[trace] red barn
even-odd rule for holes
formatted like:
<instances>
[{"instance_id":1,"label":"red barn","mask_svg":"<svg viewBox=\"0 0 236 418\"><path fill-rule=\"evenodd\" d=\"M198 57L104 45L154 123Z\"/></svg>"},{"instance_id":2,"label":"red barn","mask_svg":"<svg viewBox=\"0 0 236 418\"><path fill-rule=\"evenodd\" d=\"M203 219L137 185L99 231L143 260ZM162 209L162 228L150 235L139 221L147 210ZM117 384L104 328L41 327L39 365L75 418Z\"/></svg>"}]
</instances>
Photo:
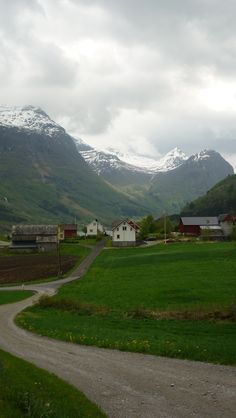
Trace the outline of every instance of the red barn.
<instances>
[{"instance_id":1,"label":"red barn","mask_svg":"<svg viewBox=\"0 0 236 418\"><path fill-rule=\"evenodd\" d=\"M180 219L179 230L181 233L186 234L198 236L200 236L201 232L201 229L205 227L214 228L219 228L219 222L217 217L181 217Z\"/></svg>"},{"instance_id":2,"label":"red barn","mask_svg":"<svg viewBox=\"0 0 236 418\"><path fill-rule=\"evenodd\" d=\"M60 225L59 226L59 239L62 240L67 239L65 238L70 238L77 237L77 224L62 224Z\"/></svg>"}]
</instances>

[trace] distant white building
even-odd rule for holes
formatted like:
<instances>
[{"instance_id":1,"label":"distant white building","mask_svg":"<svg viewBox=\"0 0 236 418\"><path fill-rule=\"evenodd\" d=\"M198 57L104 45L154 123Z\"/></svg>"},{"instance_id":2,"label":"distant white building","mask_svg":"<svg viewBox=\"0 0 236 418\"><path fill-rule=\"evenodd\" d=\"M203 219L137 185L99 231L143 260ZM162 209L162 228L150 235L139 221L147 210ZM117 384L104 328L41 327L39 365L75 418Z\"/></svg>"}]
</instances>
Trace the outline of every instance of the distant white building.
<instances>
[{"instance_id":1,"label":"distant white building","mask_svg":"<svg viewBox=\"0 0 236 418\"><path fill-rule=\"evenodd\" d=\"M138 225L133 221L129 219L124 219L124 220L117 222L113 224L112 232L112 236L113 246L119 246L123 247L128 246L136 246L136 239L137 233L140 229Z\"/></svg>"},{"instance_id":2,"label":"distant white building","mask_svg":"<svg viewBox=\"0 0 236 418\"><path fill-rule=\"evenodd\" d=\"M220 214L218 218L220 227L222 228L223 233L225 237L229 237L233 230L233 227L236 222L236 217L235 215L227 214Z\"/></svg>"},{"instance_id":3,"label":"distant white building","mask_svg":"<svg viewBox=\"0 0 236 418\"><path fill-rule=\"evenodd\" d=\"M104 229L103 225L99 223L97 219L96 219L87 225L87 236L96 236L102 234L104 234Z\"/></svg>"}]
</instances>

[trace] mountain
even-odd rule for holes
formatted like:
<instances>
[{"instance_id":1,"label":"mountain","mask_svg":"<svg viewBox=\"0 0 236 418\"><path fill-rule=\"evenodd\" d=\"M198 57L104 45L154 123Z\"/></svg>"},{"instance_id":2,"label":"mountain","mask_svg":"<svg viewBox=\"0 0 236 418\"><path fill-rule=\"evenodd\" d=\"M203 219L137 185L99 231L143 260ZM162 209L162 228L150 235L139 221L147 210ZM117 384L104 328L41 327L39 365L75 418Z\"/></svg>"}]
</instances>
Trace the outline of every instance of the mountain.
<instances>
[{"instance_id":1,"label":"mountain","mask_svg":"<svg viewBox=\"0 0 236 418\"><path fill-rule=\"evenodd\" d=\"M206 150L192 156L185 161L178 167L171 171L159 173L153 178L152 183L147 194L157 203L159 201L161 206L169 213L177 213L189 202L205 193L218 182L228 176L234 174L233 168L218 152L211 150Z\"/></svg>"},{"instance_id":2,"label":"mountain","mask_svg":"<svg viewBox=\"0 0 236 418\"><path fill-rule=\"evenodd\" d=\"M90 148L92 149L80 151L80 153L85 160L98 175L115 186L126 189L128 185L146 185L153 175L148 171L139 167L134 166L125 162L121 160L117 154L106 151L101 151Z\"/></svg>"},{"instance_id":3,"label":"mountain","mask_svg":"<svg viewBox=\"0 0 236 418\"><path fill-rule=\"evenodd\" d=\"M73 138L59 125L52 121L42 109L33 106L15 107L0 106L0 211L1 221L6 224L18 222L71 222L76 217L79 221L97 217L105 223L109 223L115 218L123 216L138 216L146 213L146 208L108 184L92 170L77 151Z\"/></svg>"},{"instance_id":4,"label":"mountain","mask_svg":"<svg viewBox=\"0 0 236 418\"><path fill-rule=\"evenodd\" d=\"M138 199L141 204L150 208L149 212L153 213L157 216L164 212L171 214L177 213L190 201L202 195L219 181L234 173L233 168L220 154L212 150L205 150L188 157L178 148L172 150L159 160L135 155L122 154L112 149L105 151L96 150L91 147L86 150L82 150L79 143L77 147L82 156L98 175L121 190Z\"/></svg>"},{"instance_id":5,"label":"mountain","mask_svg":"<svg viewBox=\"0 0 236 418\"><path fill-rule=\"evenodd\" d=\"M128 154L124 154L116 152L120 159L125 162L131 165L138 167L143 170L150 173L155 173L168 171L176 168L181 165L184 161L188 159L188 158L182 150L176 147L170 151L165 155L159 159L155 159L150 157L146 157L141 155Z\"/></svg>"},{"instance_id":6,"label":"mountain","mask_svg":"<svg viewBox=\"0 0 236 418\"><path fill-rule=\"evenodd\" d=\"M124 154L114 149L110 148L106 150L98 150L91 147L80 139L76 139L75 142L78 150L89 165L100 175L105 176L108 181L113 180L119 184L119 178L121 178L121 185L123 182L123 174L130 176L134 173L146 174L146 178L151 178L154 173L172 170L179 166L188 158L179 148L175 148L169 152L163 157L158 160L154 158L131 154Z\"/></svg>"},{"instance_id":7,"label":"mountain","mask_svg":"<svg viewBox=\"0 0 236 418\"><path fill-rule=\"evenodd\" d=\"M187 216L217 216L222 213L229 213L236 214L236 175L232 175L227 177L223 180L218 183L212 188L203 196L193 201L189 204L182 210L181 214Z\"/></svg>"},{"instance_id":8,"label":"mountain","mask_svg":"<svg viewBox=\"0 0 236 418\"><path fill-rule=\"evenodd\" d=\"M85 160L97 174L120 190L140 200L145 204L145 198L143 201L143 197L150 187L152 177L157 173L173 170L179 166L188 158L180 149L176 148L172 150L159 160L138 155L128 154L123 154L113 149L104 150L98 150L89 146L85 149L86 145L81 139L75 141L78 150ZM153 202L150 202L151 205L150 210L152 210Z\"/></svg>"}]
</instances>

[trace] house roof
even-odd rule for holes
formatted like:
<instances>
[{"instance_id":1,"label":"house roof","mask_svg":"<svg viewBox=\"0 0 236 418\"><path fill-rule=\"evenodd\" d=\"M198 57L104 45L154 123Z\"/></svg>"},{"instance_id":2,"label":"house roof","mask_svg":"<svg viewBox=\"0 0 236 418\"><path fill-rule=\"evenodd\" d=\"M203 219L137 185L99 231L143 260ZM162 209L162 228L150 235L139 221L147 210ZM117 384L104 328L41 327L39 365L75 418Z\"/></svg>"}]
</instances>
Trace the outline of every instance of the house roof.
<instances>
[{"instance_id":1,"label":"house roof","mask_svg":"<svg viewBox=\"0 0 236 418\"><path fill-rule=\"evenodd\" d=\"M127 223L133 228L136 230L140 229L139 225L135 223L135 222L131 220L126 218L127 219L125 219L118 221L114 222L112 225L112 230L113 230L121 225L121 224L126 222Z\"/></svg>"},{"instance_id":2,"label":"house roof","mask_svg":"<svg viewBox=\"0 0 236 418\"><path fill-rule=\"evenodd\" d=\"M183 225L188 226L216 226L219 224L218 219L217 217L181 217L181 222L182 220Z\"/></svg>"},{"instance_id":3,"label":"house roof","mask_svg":"<svg viewBox=\"0 0 236 418\"><path fill-rule=\"evenodd\" d=\"M227 222L225 221L231 222L235 222L236 218L236 216L231 214L220 214L218 217L219 222Z\"/></svg>"},{"instance_id":4,"label":"house roof","mask_svg":"<svg viewBox=\"0 0 236 418\"><path fill-rule=\"evenodd\" d=\"M57 225L17 225L12 227L12 235L32 235L57 235L58 227Z\"/></svg>"},{"instance_id":5,"label":"house roof","mask_svg":"<svg viewBox=\"0 0 236 418\"><path fill-rule=\"evenodd\" d=\"M77 230L77 224L60 224L60 229L65 230Z\"/></svg>"}]
</instances>

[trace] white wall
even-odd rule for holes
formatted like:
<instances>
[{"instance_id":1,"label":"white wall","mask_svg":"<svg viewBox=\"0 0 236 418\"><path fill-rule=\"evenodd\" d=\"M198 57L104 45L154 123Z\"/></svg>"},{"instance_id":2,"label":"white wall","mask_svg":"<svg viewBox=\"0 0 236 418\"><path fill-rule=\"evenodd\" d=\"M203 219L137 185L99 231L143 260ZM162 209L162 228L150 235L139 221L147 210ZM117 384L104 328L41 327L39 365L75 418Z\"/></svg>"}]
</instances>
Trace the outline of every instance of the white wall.
<instances>
[{"instance_id":1,"label":"white wall","mask_svg":"<svg viewBox=\"0 0 236 418\"><path fill-rule=\"evenodd\" d=\"M227 222L228 221L224 222L220 222L220 225L222 229L224 234L226 237L230 235L232 233L233 227L233 223L231 222Z\"/></svg>"},{"instance_id":2,"label":"white wall","mask_svg":"<svg viewBox=\"0 0 236 418\"><path fill-rule=\"evenodd\" d=\"M87 236L97 236L99 232L102 233L103 233L103 227L100 223L95 220L93 221L89 224L87 226Z\"/></svg>"},{"instance_id":3,"label":"white wall","mask_svg":"<svg viewBox=\"0 0 236 418\"><path fill-rule=\"evenodd\" d=\"M126 222L121 223L117 228L113 229L113 241L116 242L135 242L136 240L136 230L132 227Z\"/></svg>"}]
</instances>

